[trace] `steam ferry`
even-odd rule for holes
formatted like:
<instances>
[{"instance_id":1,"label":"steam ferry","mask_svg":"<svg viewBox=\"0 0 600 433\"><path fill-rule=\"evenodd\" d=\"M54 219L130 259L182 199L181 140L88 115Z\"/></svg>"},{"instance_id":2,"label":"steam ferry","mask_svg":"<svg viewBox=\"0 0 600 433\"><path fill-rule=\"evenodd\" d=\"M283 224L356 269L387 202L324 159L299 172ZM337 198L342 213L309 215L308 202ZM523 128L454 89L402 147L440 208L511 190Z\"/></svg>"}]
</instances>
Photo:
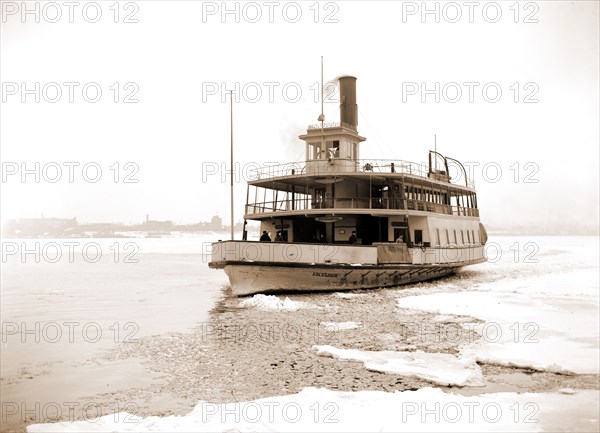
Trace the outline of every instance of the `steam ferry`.
<instances>
[{"instance_id":1,"label":"steam ferry","mask_svg":"<svg viewBox=\"0 0 600 433\"><path fill-rule=\"evenodd\" d=\"M366 139L358 134L358 107L356 101L356 78L351 76L339 77L340 101L340 123L326 124L321 114L318 124L309 126L305 134L298 137L306 143L306 159L304 163L291 163L257 170L256 175L248 184L243 240L218 241L212 244L211 268L223 269L229 278L233 294L239 296L268 292L321 291L379 288L418 282L451 275L463 267L486 261L484 247L487 240L486 230L480 221L475 188L468 180L466 171L460 162L434 151L429 152L428 165L396 160L377 161L360 159L360 146ZM260 221L261 241L248 241L247 220ZM450 178L450 166L457 169L456 179Z\"/></svg>"}]
</instances>

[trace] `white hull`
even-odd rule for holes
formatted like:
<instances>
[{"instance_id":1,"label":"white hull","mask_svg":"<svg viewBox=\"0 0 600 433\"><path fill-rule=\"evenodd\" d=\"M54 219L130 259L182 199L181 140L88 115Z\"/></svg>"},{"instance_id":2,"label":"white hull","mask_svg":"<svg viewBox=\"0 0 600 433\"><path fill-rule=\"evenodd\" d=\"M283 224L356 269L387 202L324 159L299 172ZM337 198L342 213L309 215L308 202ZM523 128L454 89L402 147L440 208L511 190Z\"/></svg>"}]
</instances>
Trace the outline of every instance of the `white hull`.
<instances>
[{"instance_id":1,"label":"white hull","mask_svg":"<svg viewBox=\"0 0 600 433\"><path fill-rule=\"evenodd\" d=\"M395 286L438 278L452 274L462 267L485 261L483 246L479 245L461 248L408 248L404 245L392 243L363 246L316 244L298 244L238 241L225 241L213 243L212 260L208 265L213 268L224 269L229 278L234 296L241 296L253 294L286 291L329 291L376 288Z\"/></svg>"},{"instance_id":2,"label":"white hull","mask_svg":"<svg viewBox=\"0 0 600 433\"><path fill-rule=\"evenodd\" d=\"M283 263L279 265L242 263L244 264L226 264L224 269L230 280L232 292L236 296L242 296L260 293L322 291L332 291L377 288L395 286L438 278L450 275L458 270L461 266L421 266L409 265L385 266L340 266L318 265L296 266Z\"/></svg>"}]
</instances>

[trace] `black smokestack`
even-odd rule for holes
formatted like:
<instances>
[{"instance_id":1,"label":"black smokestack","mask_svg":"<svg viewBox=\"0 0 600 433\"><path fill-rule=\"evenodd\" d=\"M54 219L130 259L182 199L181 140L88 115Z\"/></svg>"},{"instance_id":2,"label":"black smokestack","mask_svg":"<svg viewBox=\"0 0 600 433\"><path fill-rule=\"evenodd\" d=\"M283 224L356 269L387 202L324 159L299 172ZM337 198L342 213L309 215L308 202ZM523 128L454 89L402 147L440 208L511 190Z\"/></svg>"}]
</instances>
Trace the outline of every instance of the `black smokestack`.
<instances>
[{"instance_id":1,"label":"black smokestack","mask_svg":"<svg viewBox=\"0 0 600 433\"><path fill-rule=\"evenodd\" d=\"M344 76L339 78L340 88L340 118L341 122L350 125L355 129L356 129L358 122L358 112L356 100L356 77L350 76Z\"/></svg>"}]
</instances>

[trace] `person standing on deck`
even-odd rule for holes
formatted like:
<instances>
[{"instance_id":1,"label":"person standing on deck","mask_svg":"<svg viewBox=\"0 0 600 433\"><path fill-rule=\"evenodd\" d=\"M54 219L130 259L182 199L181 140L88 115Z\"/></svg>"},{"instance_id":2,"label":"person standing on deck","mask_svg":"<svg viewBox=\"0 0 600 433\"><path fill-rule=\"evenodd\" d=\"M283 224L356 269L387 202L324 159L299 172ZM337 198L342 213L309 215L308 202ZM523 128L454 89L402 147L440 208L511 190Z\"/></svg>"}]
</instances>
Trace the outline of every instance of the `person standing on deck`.
<instances>
[{"instance_id":1,"label":"person standing on deck","mask_svg":"<svg viewBox=\"0 0 600 433\"><path fill-rule=\"evenodd\" d=\"M271 239L266 231L263 231L262 236L261 234L260 241L263 242L271 242Z\"/></svg>"},{"instance_id":2,"label":"person standing on deck","mask_svg":"<svg viewBox=\"0 0 600 433\"><path fill-rule=\"evenodd\" d=\"M352 244L356 244L357 242L356 232L354 230L349 238L349 243Z\"/></svg>"}]
</instances>

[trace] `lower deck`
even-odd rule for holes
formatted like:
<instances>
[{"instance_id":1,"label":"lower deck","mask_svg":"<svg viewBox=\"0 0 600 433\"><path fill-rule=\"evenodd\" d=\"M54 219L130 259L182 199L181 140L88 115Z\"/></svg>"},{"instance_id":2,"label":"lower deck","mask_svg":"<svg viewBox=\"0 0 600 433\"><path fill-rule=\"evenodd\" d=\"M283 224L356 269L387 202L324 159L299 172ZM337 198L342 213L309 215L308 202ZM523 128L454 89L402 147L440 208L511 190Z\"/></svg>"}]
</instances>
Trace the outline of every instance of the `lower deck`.
<instances>
[{"instance_id":1,"label":"lower deck","mask_svg":"<svg viewBox=\"0 0 600 433\"><path fill-rule=\"evenodd\" d=\"M261 220L260 233L266 232L270 239L291 243L322 243L338 245L350 244L367 245L391 242L404 244L411 247L462 248L486 244L487 237L477 217L411 214L407 215L366 215L337 213L339 214L307 215L295 215L291 217L266 218Z\"/></svg>"},{"instance_id":2,"label":"lower deck","mask_svg":"<svg viewBox=\"0 0 600 433\"><path fill-rule=\"evenodd\" d=\"M257 263L287 265L308 265L313 264L355 266L369 266L402 264L407 265L422 265L461 266L478 263L485 261L484 247L480 245L458 247L437 247L425 246L409 247L404 243L375 243L371 245L344 245L312 243L263 242L248 241L224 241L212 243L212 258L209 265L214 268L224 268L227 264L244 263Z\"/></svg>"}]
</instances>

